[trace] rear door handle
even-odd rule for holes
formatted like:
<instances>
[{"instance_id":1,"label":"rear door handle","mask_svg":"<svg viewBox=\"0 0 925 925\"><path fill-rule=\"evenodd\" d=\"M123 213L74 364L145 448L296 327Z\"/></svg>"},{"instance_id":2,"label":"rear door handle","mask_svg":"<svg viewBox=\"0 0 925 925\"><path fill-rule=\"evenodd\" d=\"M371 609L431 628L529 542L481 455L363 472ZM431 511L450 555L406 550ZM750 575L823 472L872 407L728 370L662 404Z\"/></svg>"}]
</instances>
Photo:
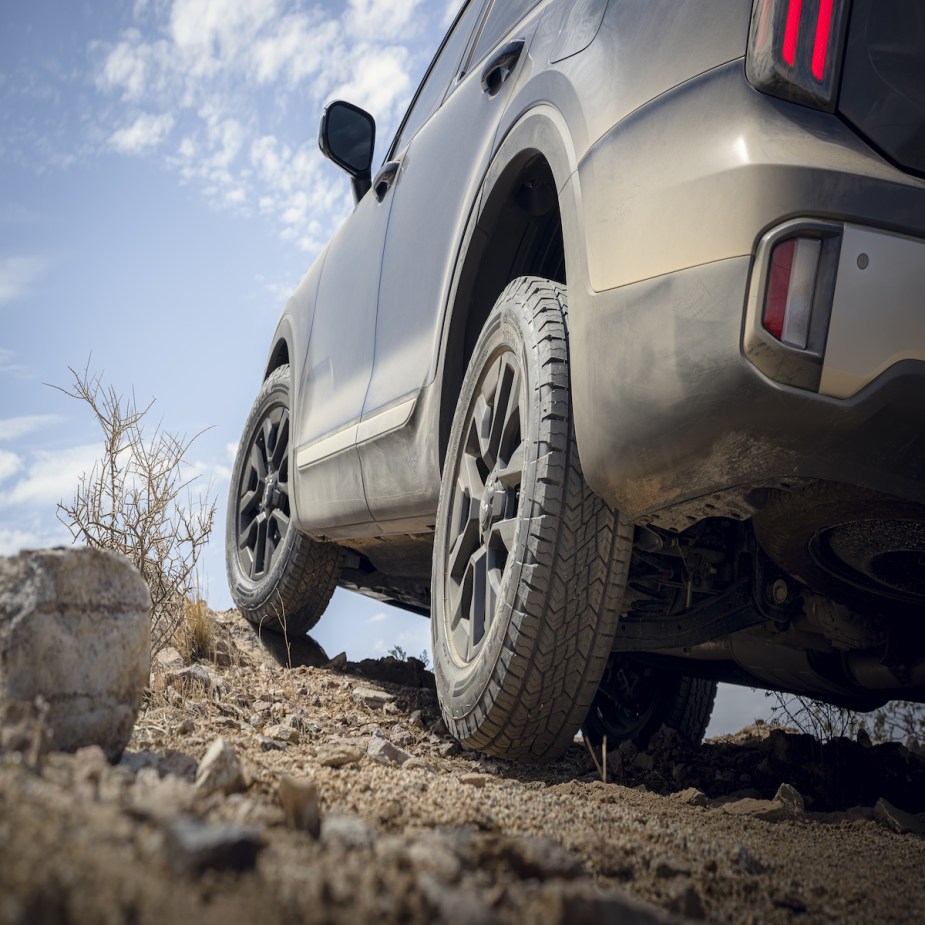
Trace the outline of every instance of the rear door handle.
<instances>
[{"instance_id":1,"label":"rear door handle","mask_svg":"<svg viewBox=\"0 0 925 925\"><path fill-rule=\"evenodd\" d=\"M380 168L373 181L373 189L376 199L381 202L392 186L398 174L401 164L397 159L392 161L388 161Z\"/></svg>"},{"instance_id":2,"label":"rear door handle","mask_svg":"<svg viewBox=\"0 0 925 925\"><path fill-rule=\"evenodd\" d=\"M505 44L494 54L482 72L481 83L482 91L493 97L512 73L524 48L525 42L522 38Z\"/></svg>"}]
</instances>

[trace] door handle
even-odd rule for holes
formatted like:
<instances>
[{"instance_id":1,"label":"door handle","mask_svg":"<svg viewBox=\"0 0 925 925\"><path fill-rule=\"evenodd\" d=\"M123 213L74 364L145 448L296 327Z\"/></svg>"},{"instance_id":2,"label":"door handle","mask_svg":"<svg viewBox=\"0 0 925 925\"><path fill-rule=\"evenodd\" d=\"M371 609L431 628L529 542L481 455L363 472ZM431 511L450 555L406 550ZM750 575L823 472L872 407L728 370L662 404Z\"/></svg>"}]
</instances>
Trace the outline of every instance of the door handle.
<instances>
[{"instance_id":1,"label":"door handle","mask_svg":"<svg viewBox=\"0 0 925 925\"><path fill-rule=\"evenodd\" d=\"M525 42L522 38L505 44L494 54L482 72L481 82L482 90L490 96L494 96L512 73L523 50Z\"/></svg>"},{"instance_id":2,"label":"door handle","mask_svg":"<svg viewBox=\"0 0 925 925\"><path fill-rule=\"evenodd\" d=\"M373 181L373 189L376 199L381 202L393 184L396 178L400 168L401 162L397 160L388 161L380 168Z\"/></svg>"}]
</instances>

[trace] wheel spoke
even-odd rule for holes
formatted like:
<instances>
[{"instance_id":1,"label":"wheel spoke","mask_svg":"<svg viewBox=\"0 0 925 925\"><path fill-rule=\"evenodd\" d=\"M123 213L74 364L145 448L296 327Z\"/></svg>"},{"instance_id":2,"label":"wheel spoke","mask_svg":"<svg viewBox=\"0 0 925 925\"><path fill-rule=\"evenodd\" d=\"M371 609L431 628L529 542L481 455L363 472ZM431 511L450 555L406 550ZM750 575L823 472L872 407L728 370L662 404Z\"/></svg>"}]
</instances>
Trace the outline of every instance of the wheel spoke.
<instances>
[{"instance_id":1,"label":"wheel spoke","mask_svg":"<svg viewBox=\"0 0 925 925\"><path fill-rule=\"evenodd\" d=\"M488 455L485 460L494 468L499 458L504 434L511 417L512 411L517 409L519 401L519 375L512 361L512 355L505 354L501 359L500 371L492 408L492 421L488 441Z\"/></svg>"},{"instance_id":2,"label":"wheel spoke","mask_svg":"<svg viewBox=\"0 0 925 925\"><path fill-rule=\"evenodd\" d=\"M250 462L251 466L256 473L259 480L262 481L266 479L267 471L265 456L256 440L251 448L250 457Z\"/></svg>"},{"instance_id":3,"label":"wheel spoke","mask_svg":"<svg viewBox=\"0 0 925 925\"><path fill-rule=\"evenodd\" d=\"M281 508L275 508L270 515L270 519L276 524L280 539L281 539L285 536L290 524L290 518Z\"/></svg>"},{"instance_id":4,"label":"wheel spoke","mask_svg":"<svg viewBox=\"0 0 925 925\"><path fill-rule=\"evenodd\" d=\"M517 517L512 517L507 519L501 520L492 525L491 531L492 537L497 536L506 553L510 554L513 550L517 524Z\"/></svg>"},{"instance_id":5,"label":"wheel spoke","mask_svg":"<svg viewBox=\"0 0 925 925\"><path fill-rule=\"evenodd\" d=\"M503 486L510 489L518 487L521 485L525 457L524 454L524 443L520 442L515 449L506 463L496 471L496 476Z\"/></svg>"},{"instance_id":6,"label":"wheel spoke","mask_svg":"<svg viewBox=\"0 0 925 925\"><path fill-rule=\"evenodd\" d=\"M245 491L240 498L238 510L241 515L248 513L252 507L257 505L264 489L264 485L258 479L258 484L256 488L250 491Z\"/></svg>"},{"instance_id":7,"label":"wheel spoke","mask_svg":"<svg viewBox=\"0 0 925 925\"><path fill-rule=\"evenodd\" d=\"M282 409L280 416L275 429L275 440L271 457L271 464L274 469L281 470L286 459L288 449L289 431L289 415L287 409Z\"/></svg>"},{"instance_id":8,"label":"wheel spoke","mask_svg":"<svg viewBox=\"0 0 925 925\"><path fill-rule=\"evenodd\" d=\"M487 587L487 550L481 548L472 556L472 592L470 614L470 623L465 655L467 661L471 660L475 650L484 636L486 625Z\"/></svg>"},{"instance_id":9,"label":"wheel spoke","mask_svg":"<svg viewBox=\"0 0 925 925\"><path fill-rule=\"evenodd\" d=\"M259 522L264 514L259 513L240 531L239 538L238 547L241 551L246 549L252 551L255 549L257 541L257 535L259 528Z\"/></svg>"},{"instance_id":10,"label":"wheel spoke","mask_svg":"<svg viewBox=\"0 0 925 925\"><path fill-rule=\"evenodd\" d=\"M254 556L252 566L252 579L260 573L265 571L265 558L267 534L267 524L266 515L262 513L255 518L256 530L256 541L253 547Z\"/></svg>"}]
</instances>

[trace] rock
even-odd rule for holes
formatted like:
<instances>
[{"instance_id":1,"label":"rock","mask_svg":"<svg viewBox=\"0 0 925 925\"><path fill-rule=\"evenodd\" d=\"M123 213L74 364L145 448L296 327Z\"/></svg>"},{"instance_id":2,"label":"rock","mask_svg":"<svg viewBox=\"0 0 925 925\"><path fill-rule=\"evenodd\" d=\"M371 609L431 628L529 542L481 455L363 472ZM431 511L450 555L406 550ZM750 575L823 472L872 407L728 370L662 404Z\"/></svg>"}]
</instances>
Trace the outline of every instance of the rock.
<instances>
[{"instance_id":1,"label":"rock","mask_svg":"<svg viewBox=\"0 0 925 925\"><path fill-rule=\"evenodd\" d=\"M199 764L194 757L179 751L170 750L159 763L158 770L164 776L174 776L185 780L190 783L194 783Z\"/></svg>"},{"instance_id":2,"label":"rock","mask_svg":"<svg viewBox=\"0 0 925 925\"><path fill-rule=\"evenodd\" d=\"M797 811L790 805L786 805L776 800L766 800L751 798L744 798L723 804L721 808L726 813L742 816L749 816L769 822L777 822L796 818L802 814L802 810Z\"/></svg>"},{"instance_id":3,"label":"rock","mask_svg":"<svg viewBox=\"0 0 925 925\"><path fill-rule=\"evenodd\" d=\"M324 767L333 767L338 768L357 763L362 759L364 752L353 746L341 744L335 744L324 748L319 752L318 759L320 765Z\"/></svg>"},{"instance_id":4,"label":"rock","mask_svg":"<svg viewBox=\"0 0 925 925\"><path fill-rule=\"evenodd\" d=\"M148 819L165 821L193 811L198 795L196 789L185 779L174 776L160 777L156 768L144 768L137 774L134 786L128 791L126 809L135 816Z\"/></svg>"},{"instance_id":5,"label":"rock","mask_svg":"<svg viewBox=\"0 0 925 925\"><path fill-rule=\"evenodd\" d=\"M750 875L756 876L764 874L768 868L760 861L756 858L743 846L739 845L737 849L733 852L730 858L731 862Z\"/></svg>"},{"instance_id":6,"label":"rock","mask_svg":"<svg viewBox=\"0 0 925 925\"><path fill-rule=\"evenodd\" d=\"M409 724L418 728L423 728L422 711L420 710L414 710L407 719Z\"/></svg>"},{"instance_id":7,"label":"rock","mask_svg":"<svg viewBox=\"0 0 925 925\"><path fill-rule=\"evenodd\" d=\"M326 817L322 822L320 836L321 843L327 847L334 847L343 850L372 847L376 840L376 834L375 830L358 817L345 815L334 815Z\"/></svg>"},{"instance_id":8,"label":"rock","mask_svg":"<svg viewBox=\"0 0 925 925\"><path fill-rule=\"evenodd\" d=\"M263 751L280 751L286 748L286 743L272 737L264 735L257 735L257 741Z\"/></svg>"},{"instance_id":9,"label":"rock","mask_svg":"<svg viewBox=\"0 0 925 925\"><path fill-rule=\"evenodd\" d=\"M702 920L706 918L706 914L701 897L693 883L690 879L680 881L671 888L669 892L667 905L669 910L687 919Z\"/></svg>"},{"instance_id":10,"label":"rock","mask_svg":"<svg viewBox=\"0 0 925 925\"><path fill-rule=\"evenodd\" d=\"M373 736L368 746L367 753L376 760L385 763L391 763L400 766L412 758L411 754L395 745L385 738L378 736Z\"/></svg>"},{"instance_id":11,"label":"rock","mask_svg":"<svg viewBox=\"0 0 925 925\"><path fill-rule=\"evenodd\" d=\"M665 857L657 859L651 865L653 871L658 878L663 879L669 879L681 876L689 877L691 873L690 866L674 858Z\"/></svg>"},{"instance_id":12,"label":"rock","mask_svg":"<svg viewBox=\"0 0 925 925\"><path fill-rule=\"evenodd\" d=\"M362 687L354 688L353 695L354 699L372 709L381 709L389 702L394 701L395 697L387 692L375 689Z\"/></svg>"},{"instance_id":13,"label":"rock","mask_svg":"<svg viewBox=\"0 0 925 925\"><path fill-rule=\"evenodd\" d=\"M653 770L655 763L654 757L646 752L640 752L633 760L631 765L634 769L646 772Z\"/></svg>"},{"instance_id":14,"label":"rock","mask_svg":"<svg viewBox=\"0 0 925 925\"><path fill-rule=\"evenodd\" d=\"M423 759L418 757L413 757L402 765L402 770L422 770L431 773L435 773L434 768Z\"/></svg>"},{"instance_id":15,"label":"rock","mask_svg":"<svg viewBox=\"0 0 925 925\"><path fill-rule=\"evenodd\" d=\"M164 827L164 844L167 860L176 874L199 874L208 869L242 871L252 869L263 844L261 831L258 827L229 823L209 823L192 816L181 816L169 821Z\"/></svg>"},{"instance_id":16,"label":"rock","mask_svg":"<svg viewBox=\"0 0 925 925\"><path fill-rule=\"evenodd\" d=\"M329 660L324 666L326 669L342 671L348 665L348 660L346 652L341 652Z\"/></svg>"},{"instance_id":17,"label":"rock","mask_svg":"<svg viewBox=\"0 0 925 925\"><path fill-rule=\"evenodd\" d=\"M551 879L571 880L582 877L585 873L581 862L551 838L533 837L492 836L473 844L478 856L475 866L480 867L501 864L507 867L519 878L545 881Z\"/></svg>"},{"instance_id":18,"label":"rock","mask_svg":"<svg viewBox=\"0 0 925 925\"><path fill-rule=\"evenodd\" d=\"M67 751L94 744L101 746L110 760L117 760L128 742L150 673L149 594L143 579L127 559L112 552L93 549L55 549L23 552L14 557L0 557L0 706L12 700L32 702L39 695L49 704L46 720L58 748Z\"/></svg>"},{"instance_id":19,"label":"rock","mask_svg":"<svg viewBox=\"0 0 925 925\"><path fill-rule=\"evenodd\" d=\"M400 724L396 723L390 731L389 736L390 740L396 745L400 747L406 747L414 744L415 740L414 736Z\"/></svg>"},{"instance_id":20,"label":"rock","mask_svg":"<svg viewBox=\"0 0 925 925\"><path fill-rule=\"evenodd\" d=\"M207 691L218 691L222 688L220 679L212 674L204 665L198 663L181 669L167 671L165 681L168 685L181 687L187 684L194 684L199 685Z\"/></svg>"},{"instance_id":21,"label":"rock","mask_svg":"<svg viewBox=\"0 0 925 925\"><path fill-rule=\"evenodd\" d=\"M167 669L179 669L184 667L185 662L183 657L179 651L173 646L168 645L158 651L154 658L155 663L161 667Z\"/></svg>"},{"instance_id":22,"label":"rock","mask_svg":"<svg viewBox=\"0 0 925 925\"><path fill-rule=\"evenodd\" d=\"M925 836L925 813L916 815L904 811L892 805L886 799L880 798L874 806L874 819L899 834L912 834Z\"/></svg>"},{"instance_id":23,"label":"rock","mask_svg":"<svg viewBox=\"0 0 925 925\"><path fill-rule=\"evenodd\" d=\"M871 748L873 744L870 735L864 727L859 727L856 734L856 740L859 745L866 748Z\"/></svg>"},{"instance_id":24,"label":"rock","mask_svg":"<svg viewBox=\"0 0 925 925\"><path fill-rule=\"evenodd\" d=\"M708 797L701 791L694 787L690 787L682 791L674 793L670 796L674 799L687 805L700 807L707 806L709 802Z\"/></svg>"},{"instance_id":25,"label":"rock","mask_svg":"<svg viewBox=\"0 0 925 925\"><path fill-rule=\"evenodd\" d=\"M451 757L459 753L460 749L457 743L453 741L447 741L439 744L436 749L437 753L442 757Z\"/></svg>"},{"instance_id":26,"label":"rock","mask_svg":"<svg viewBox=\"0 0 925 925\"><path fill-rule=\"evenodd\" d=\"M491 779L491 775L480 773L468 773L460 775L459 779L460 783L462 783L480 789L484 788L487 782Z\"/></svg>"},{"instance_id":27,"label":"rock","mask_svg":"<svg viewBox=\"0 0 925 925\"><path fill-rule=\"evenodd\" d=\"M241 760L233 748L220 737L212 742L198 766L195 778L195 786L200 792L208 794L222 791L225 795L245 790L249 782Z\"/></svg>"},{"instance_id":28,"label":"rock","mask_svg":"<svg viewBox=\"0 0 925 925\"><path fill-rule=\"evenodd\" d=\"M628 895L615 890L601 891L586 883L576 883L565 886L548 896L545 921L559 925L609 925L614 922L623 925L669 925L677 920L651 905L646 904Z\"/></svg>"},{"instance_id":29,"label":"rock","mask_svg":"<svg viewBox=\"0 0 925 925\"><path fill-rule=\"evenodd\" d=\"M293 828L310 833L315 839L319 836L321 828L321 819L318 788L313 782L284 776L278 784L278 796L288 825Z\"/></svg>"},{"instance_id":30,"label":"rock","mask_svg":"<svg viewBox=\"0 0 925 925\"><path fill-rule=\"evenodd\" d=\"M26 764L33 768L39 768L45 756L54 749L55 743L53 733L48 722L49 705L41 696L31 702L18 700L0 701L0 753L7 751L20 753Z\"/></svg>"},{"instance_id":31,"label":"rock","mask_svg":"<svg viewBox=\"0 0 925 925\"><path fill-rule=\"evenodd\" d=\"M780 804L790 810L791 814L795 817L800 816L804 813L805 807L803 796L792 785L782 782L775 795L772 801Z\"/></svg>"},{"instance_id":32,"label":"rock","mask_svg":"<svg viewBox=\"0 0 925 925\"><path fill-rule=\"evenodd\" d=\"M265 735L280 742L288 744L298 744L300 740L299 732L287 724L278 724L266 728L264 731Z\"/></svg>"}]
</instances>

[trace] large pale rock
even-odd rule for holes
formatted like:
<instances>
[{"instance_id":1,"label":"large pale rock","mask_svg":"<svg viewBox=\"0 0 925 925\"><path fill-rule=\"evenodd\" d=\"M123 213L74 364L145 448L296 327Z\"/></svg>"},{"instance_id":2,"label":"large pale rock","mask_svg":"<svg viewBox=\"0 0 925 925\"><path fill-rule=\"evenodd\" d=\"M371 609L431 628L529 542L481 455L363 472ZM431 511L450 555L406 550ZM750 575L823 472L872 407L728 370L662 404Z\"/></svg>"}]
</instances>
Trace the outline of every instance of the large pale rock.
<instances>
[{"instance_id":1,"label":"large pale rock","mask_svg":"<svg viewBox=\"0 0 925 925\"><path fill-rule=\"evenodd\" d=\"M121 754L130 737L150 671L149 593L143 578L125 557L104 550L60 548L23 552L11 557L0 557L0 704L43 698L48 705L47 721L58 749L72 751L87 745L99 745L112 761Z\"/></svg>"}]
</instances>

